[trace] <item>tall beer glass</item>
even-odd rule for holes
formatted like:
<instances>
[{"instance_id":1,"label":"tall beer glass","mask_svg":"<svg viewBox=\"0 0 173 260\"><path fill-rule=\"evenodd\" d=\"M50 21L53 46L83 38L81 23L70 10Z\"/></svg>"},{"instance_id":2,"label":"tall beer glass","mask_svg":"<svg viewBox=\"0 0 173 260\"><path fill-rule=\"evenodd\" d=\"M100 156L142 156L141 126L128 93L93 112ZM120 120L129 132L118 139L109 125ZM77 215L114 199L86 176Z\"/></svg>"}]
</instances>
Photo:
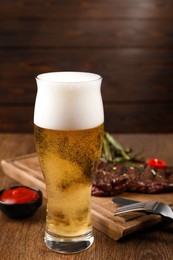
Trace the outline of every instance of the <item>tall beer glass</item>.
<instances>
[{"instance_id":1,"label":"tall beer glass","mask_svg":"<svg viewBox=\"0 0 173 260\"><path fill-rule=\"evenodd\" d=\"M56 252L67 253L72 253L81 251L91 246L94 240L91 219L91 207L90 203L91 195L92 177L95 172L98 160L100 156L102 143L104 117L102 100L100 91L102 78L98 74L77 72L53 72L51 73L45 73L37 76L36 80L38 89L36 98L34 116L34 129L36 148L42 170L44 175L47 192L47 208L46 221L45 242L48 247Z\"/></svg>"}]
</instances>

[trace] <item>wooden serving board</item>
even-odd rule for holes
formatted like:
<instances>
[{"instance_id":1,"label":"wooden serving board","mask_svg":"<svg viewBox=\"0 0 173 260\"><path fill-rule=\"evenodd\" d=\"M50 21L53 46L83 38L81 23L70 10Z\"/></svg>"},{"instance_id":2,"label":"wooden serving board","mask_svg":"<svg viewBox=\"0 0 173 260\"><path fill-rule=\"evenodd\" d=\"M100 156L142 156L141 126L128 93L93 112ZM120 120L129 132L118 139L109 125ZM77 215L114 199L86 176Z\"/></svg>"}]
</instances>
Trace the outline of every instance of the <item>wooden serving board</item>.
<instances>
[{"instance_id":1,"label":"wooden serving board","mask_svg":"<svg viewBox=\"0 0 173 260\"><path fill-rule=\"evenodd\" d=\"M100 231L112 238L117 240L127 235L140 230L145 229L164 220L161 216L152 214L148 215L144 213L135 212L126 214L119 216L114 217L114 212L118 205L112 203L112 197L97 197L91 196L93 222L93 226ZM6 175L24 185L30 186L34 186L38 188L42 191L44 197L46 198L46 189L43 176L40 168L38 159L36 154L23 155L24 156L6 160L2 160L1 163L3 170ZM148 194L124 193L118 196L128 199L136 200L141 201L160 201L173 206L173 193L148 195Z\"/></svg>"}]
</instances>

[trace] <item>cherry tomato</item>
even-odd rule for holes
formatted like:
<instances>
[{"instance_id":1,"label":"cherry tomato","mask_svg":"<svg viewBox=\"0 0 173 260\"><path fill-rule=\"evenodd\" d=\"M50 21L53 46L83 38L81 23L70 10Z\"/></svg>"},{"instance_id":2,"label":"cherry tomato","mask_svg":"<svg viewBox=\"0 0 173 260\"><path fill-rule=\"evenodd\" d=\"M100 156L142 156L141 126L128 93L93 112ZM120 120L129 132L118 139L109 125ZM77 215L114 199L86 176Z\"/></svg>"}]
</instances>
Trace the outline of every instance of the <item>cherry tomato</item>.
<instances>
[{"instance_id":1,"label":"cherry tomato","mask_svg":"<svg viewBox=\"0 0 173 260\"><path fill-rule=\"evenodd\" d=\"M147 162L151 167L156 168L165 168L166 166L166 165L165 161L155 158L151 158L147 160Z\"/></svg>"},{"instance_id":2,"label":"cherry tomato","mask_svg":"<svg viewBox=\"0 0 173 260\"><path fill-rule=\"evenodd\" d=\"M0 196L0 200L3 202L10 204L20 204L35 201L37 198L38 200L39 194L37 192L32 189L25 187L16 187L11 189L3 191L3 192Z\"/></svg>"}]
</instances>

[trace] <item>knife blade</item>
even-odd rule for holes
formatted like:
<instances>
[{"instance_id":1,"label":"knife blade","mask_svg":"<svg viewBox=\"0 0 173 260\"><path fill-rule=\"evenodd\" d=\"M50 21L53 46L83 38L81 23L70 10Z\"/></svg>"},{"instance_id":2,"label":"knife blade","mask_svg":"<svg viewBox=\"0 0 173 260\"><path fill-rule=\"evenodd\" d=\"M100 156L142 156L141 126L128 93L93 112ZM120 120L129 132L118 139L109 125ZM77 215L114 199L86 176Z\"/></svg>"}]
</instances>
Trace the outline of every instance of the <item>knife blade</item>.
<instances>
[{"instance_id":1,"label":"knife blade","mask_svg":"<svg viewBox=\"0 0 173 260\"><path fill-rule=\"evenodd\" d=\"M120 197L114 197L112 200L112 202L119 205L120 206L130 205L131 204L137 203L140 201L138 201L127 199Z\"/></svg>"}]
</instances>

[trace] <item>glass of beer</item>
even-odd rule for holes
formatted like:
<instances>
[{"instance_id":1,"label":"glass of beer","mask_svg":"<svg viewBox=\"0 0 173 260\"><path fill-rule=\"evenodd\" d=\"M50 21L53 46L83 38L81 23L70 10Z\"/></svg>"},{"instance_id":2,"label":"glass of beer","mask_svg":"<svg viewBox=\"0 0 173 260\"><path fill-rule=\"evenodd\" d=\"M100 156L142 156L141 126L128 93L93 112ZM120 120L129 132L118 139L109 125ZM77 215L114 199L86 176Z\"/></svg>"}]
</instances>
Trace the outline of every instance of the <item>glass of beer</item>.
<instances>
[{"instance_id":1,"label":"glass of beer","mask_svg":"<svg viewBox=\"0 0 173 260\"><path fill-rule=\"evenodd\" d=\"M51 72L38 75L36 79L37 85L37 94L35 103L34 120L34 132L36 148L41 168L45 179L47 196L47 206L46 221L45 242L48 248L61 253L77 253L90 247L94 241L91 214L91 190L93 175L96 171L97 164L101 153L102 141L104 128L103 126L104 120L103 105L100 88L102 80L101 76L93 73L77 72Z\"/></svg>"}]
</instances>

